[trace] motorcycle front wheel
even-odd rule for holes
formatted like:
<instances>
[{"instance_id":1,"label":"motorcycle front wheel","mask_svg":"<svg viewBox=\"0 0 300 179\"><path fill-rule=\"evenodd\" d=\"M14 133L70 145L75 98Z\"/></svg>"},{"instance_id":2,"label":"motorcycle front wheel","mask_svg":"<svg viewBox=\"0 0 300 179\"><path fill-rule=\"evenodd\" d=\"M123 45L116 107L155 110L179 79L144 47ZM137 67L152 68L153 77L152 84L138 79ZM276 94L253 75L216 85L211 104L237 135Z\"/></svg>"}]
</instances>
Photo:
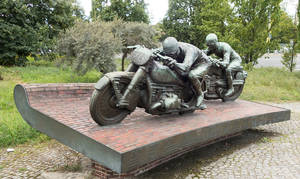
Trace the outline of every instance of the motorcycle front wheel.
<instances>
[{"instance_id":1,"label":"motorcycle front wheel","mask_svg":"<svg viewBox=\"0 0 300 179\"><path fill-rule=\"evenodd\" d=\"M121 109L117 107L116 108L117 99L114 93L114 91L110 83L107 84L107 85L99 90L100 89L95 89L92 95L90 102L90 113L94 121L100 125L108 125L115 124L120 122L130 113L129 111L125 109Z\"/></svg>"}]
</instances>

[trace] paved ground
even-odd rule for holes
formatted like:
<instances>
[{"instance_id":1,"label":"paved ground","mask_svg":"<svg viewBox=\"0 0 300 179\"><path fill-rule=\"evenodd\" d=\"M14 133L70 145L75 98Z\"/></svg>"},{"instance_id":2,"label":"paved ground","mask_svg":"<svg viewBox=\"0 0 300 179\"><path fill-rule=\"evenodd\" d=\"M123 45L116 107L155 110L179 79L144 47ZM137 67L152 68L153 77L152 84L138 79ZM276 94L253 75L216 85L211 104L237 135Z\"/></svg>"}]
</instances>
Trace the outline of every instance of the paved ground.
<instances>
[{"instance_id":1,"label":"paved ground","mask_svg":"<svg viewBox=\"0 0 300 179\"><path fill-rule=\"evenodd\" d=\"M284 67L281 62L282 58L282 54L276 53L269 53L271 54L266 54L262 57L258 59L258 65L257 63L256 67ZM298 54L296 58L296 65L295 70L300 70L300 54Z\"/></svg>"},{"instance_id":2,"label":"paved ground","mask_svg":"<svg viewBox=\"0 0 300 179\"><path fill-rule=\"evenodd\" d=\"M173 160L137 177L130 177L135 179L150 178L166 179L181 178L191 179L202 178L264 178L300 178L300 102L297 103L271 104L288 108L293 109L292 120L284 122L264 126L243 132L242 135L222 142L217 143L193 152L187 154L177 159ZM21 146L17 147L15 152L8 153L5 149L0 149L0 178L52 178L56 179L63 178L91 178L89 172L89 167L85 167L80 173L49 173L45 173L45 171L77 171L82 167L78 167L82 161L87 161L85 157L54 141L49 142L33 146Z\"/></svg>"},{"instance_id":3,"label":"paved ground","mask_svg":"<svg viewBox=\"0 0 300 179\"><path fill-rule=\"evenodd\" d=\"M276 178L280 179L285 178L300 178L300 102L296 103L280 104L272 104L278 106L293 109L292 120L284 122L264 126L244 132L242 135L222 142L217 143L185 155L178 159L172 161L140 176L136 178L184 178L188 179L207 178L217 178L221 179L228 178Z\"/></svg>"},{"instance_id":4,"label":"paved ground","mask_svg":"<svg viewBox=\"0 0 300 179\"><path fill-rule=\"evenodd\" d=\"M16 147L14 152L9 152L5 149L0 149L0 179L13 178L17 179L24 178L45 178L41 176L45 172L60 171L77 171L85 167L85 170L78 176L89 176L90 171L86 169L86 158L80 154L71 150L67 147L53 140L47 142L40 144L32 146L33 145L23 145ZM65 176L61 179L66 178ZM54 179L59 179L58 177ZM83 165L80 164L83 163Z\"/></svg>"}]
</instances>

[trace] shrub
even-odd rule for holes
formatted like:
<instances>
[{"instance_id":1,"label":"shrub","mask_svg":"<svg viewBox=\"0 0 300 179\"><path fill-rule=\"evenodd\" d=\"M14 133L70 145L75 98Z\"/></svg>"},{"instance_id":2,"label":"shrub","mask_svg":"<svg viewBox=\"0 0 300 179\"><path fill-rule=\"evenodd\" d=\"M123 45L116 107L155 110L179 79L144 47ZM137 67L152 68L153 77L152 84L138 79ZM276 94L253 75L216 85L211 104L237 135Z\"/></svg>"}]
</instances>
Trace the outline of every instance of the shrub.
<instances>
[{"instance_id":1,"label":"shrub","mask_svg":"<svg viewBox=\"0 0 300 179\"><path fill-rule=\"evenodd\" d=\"M124 61L128 54L132 50L130 50L126 48L127 46L136 45L143 45L148 48L151 48L156 47L156 41L154 40L156 35L156 31L150 26L148 24L135 22L125 22L127 23L122 23L119 32L120 37L122 40L123 46L122 50L123 54L122 59L122 70L124 70Z\"/></svg>"},{"instance_id":2,"label":"shrub","mask_svg":"<svg viewBox=\"0 0 300 179\"><path fill-rule=\"evenodd\" d=\"M139 44L140 45L144 45L149 48L155 47L155 30L150 26L144 23L130 22L124 22L121 20L116 19L110 22L105 22L98 20L90 22L84 21L77 21L74 26L61 35L58 41L57 49L60 54L64 56L63 59L72 64L76 72L83 74L93 68L103 73L115 70L116 65L115 65L113 57L117 54L123 52L122 65L124 67L124 60L130 51L126 49L126 46Z\"/></svg>"},{"instance_id":3,"label":"shrub","mask_svg":"<svg viewBox=\"0 0 300 179\"><path fill-rule=\"evenodd\" d=\"M120 38L114 35L112 31L113 26L113 22L106 22L96 21L90 22L78 20L74 26L61 35L58 41L57 48L58 52L64 56L63 60L66 60L72 64L76 72L81 74L85 74L89 69L95 68L102 73L106 73L115 69L115 64L113 60L114 55L121 52L122 43Z\"/></svg>"}]
</instances>

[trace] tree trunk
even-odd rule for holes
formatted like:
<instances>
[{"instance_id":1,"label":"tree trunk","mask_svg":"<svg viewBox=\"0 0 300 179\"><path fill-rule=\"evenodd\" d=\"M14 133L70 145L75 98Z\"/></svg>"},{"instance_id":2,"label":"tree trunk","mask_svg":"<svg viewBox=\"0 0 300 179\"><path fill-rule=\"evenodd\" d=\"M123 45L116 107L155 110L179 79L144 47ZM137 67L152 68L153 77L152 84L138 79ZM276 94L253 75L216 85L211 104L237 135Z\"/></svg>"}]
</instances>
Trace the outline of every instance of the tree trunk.
<instances>
[{"instance_id":1,"label":"tree trunk","mask_svg":"<svg viewBox=\"0 0 300 179\"><path fill-rule=\"evenodd\" d=\"M125 58L126 58L128 53L126 52L124 52L122 56L122 71L126 70L124 69L125 67L124 68L125 64Z\"/></svg>"}]
</instances>

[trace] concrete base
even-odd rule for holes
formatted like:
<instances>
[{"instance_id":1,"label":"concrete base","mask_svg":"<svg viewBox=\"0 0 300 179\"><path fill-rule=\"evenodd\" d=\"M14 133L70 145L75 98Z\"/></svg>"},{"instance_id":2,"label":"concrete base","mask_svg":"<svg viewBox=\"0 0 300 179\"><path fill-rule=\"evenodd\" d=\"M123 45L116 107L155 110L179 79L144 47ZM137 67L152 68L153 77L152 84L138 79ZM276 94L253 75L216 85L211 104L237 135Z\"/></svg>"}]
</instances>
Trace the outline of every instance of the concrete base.
<instances>
[{"instance_id":1,"label":"concrete base","mask_svg":"<svg viewBox=\"0 0 300 179\"><path fill-rule=\"evenodd\" d=\"M40 85L36 84L34 85L17 85L15 88L15 102L22 116L31 126L83 154L95 161L100 165L111 170L118 175L127 174L132 174L136 175L152 168L173 158L175 158L187 152L208 144L218 141L247 129L266 124L274 123L290 119L290 110L252 102L240 100L233 102L207 101L208 108L203 111L199 110L191 114L177 115L153 116L143 112L143 109L137 109L123 121L119 124L108 126L98 126L91 118L89 112L89 101L93 88L93 84L46 84Z\"/></svg>"}]
</instances>

